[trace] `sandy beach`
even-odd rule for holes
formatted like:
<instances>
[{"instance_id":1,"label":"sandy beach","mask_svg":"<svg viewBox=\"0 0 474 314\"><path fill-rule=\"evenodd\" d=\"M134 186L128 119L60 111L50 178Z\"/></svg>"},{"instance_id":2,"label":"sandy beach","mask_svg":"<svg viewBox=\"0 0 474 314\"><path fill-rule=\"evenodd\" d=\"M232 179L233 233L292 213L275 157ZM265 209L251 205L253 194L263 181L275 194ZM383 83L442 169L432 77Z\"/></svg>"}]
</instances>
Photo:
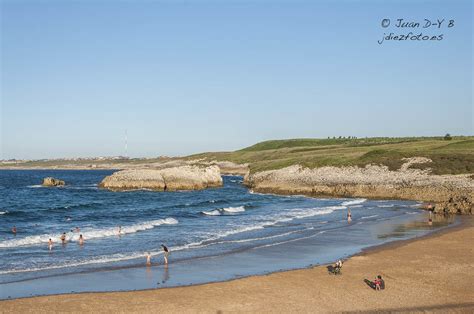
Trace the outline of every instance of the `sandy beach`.
<instances>
[{"instance_id":1,"label":"sandy beach","mask_svg":"<svg viewBox=\"0 0 474 314\"><path fill-rule=\"evenodd\" d=\"M10 300L0 302L1 313L24 312L188 312L349 312L381 311L390 312L437 312L472 313L474 309L474 292L471 287L474 280L474 249L471 242L474 237L474 225L472 217L464 217L462 225L418 239L397 242L371 249L351 258L345 262L342 276L329 275L325 266L252 277L225 282L195 286L130 292L92 293L71 294ZM362 281L366 278L373 279L376 274L381 274L385 279L387 287L385 291L377 292L371 289Z\"/></svg>"}]
</instances>

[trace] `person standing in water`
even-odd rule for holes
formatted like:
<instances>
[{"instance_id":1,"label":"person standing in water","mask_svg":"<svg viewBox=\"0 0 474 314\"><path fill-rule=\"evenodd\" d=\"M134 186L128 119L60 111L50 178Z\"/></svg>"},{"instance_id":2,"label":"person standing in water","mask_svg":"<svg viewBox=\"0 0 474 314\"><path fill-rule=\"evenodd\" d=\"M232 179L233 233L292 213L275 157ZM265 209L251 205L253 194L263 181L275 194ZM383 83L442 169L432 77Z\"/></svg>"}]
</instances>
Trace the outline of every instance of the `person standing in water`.
<instances>
[{"instance_id":1,"label":"person standing in water","mask_svg":"<svg viewBox=\"0 0 474 314\"><path fill-rule=\"evenodd\" d=\"M350 208L348 208L347 217L347 221L350 223L352 220L351 212Z\"/></svg>"},{"instance_id":2,"label":"person standing in water","mask_svg":"<svg viewBox=\"0 0 474 314\"><path fill-rule=\"evenodd\" d=\"M82 245L80 246L84 245L84 239L82 234L80 234L79 239L79 245Z\"/></svg>"},{"instance_id":3,"label":"person standing in water","mask_svg":"<svg viewBox=\"0 0 474 314\"><path fill-rule=\"evenodd\" d=\"M432 213L430 210L429 214L429 218L428 223L431 227L432 223Z\"/></svg>"},{"instance_id":4,"label":"person standing in water","mask_svg":"<svg viewBox=\"0 0 474 314\"><path fill-rule=\"evenodd\" d=\"M150 252L147 252L146 257L146 264L147 266L151 266L151 256Z\"/></svg>"},{"instance_id":5,"label":"person standing in water","mask_svg":"<svg viewBox=\"0 0 474 314\"><path fill-rule=\"evenodd\" d=\"M53 242L51 238L49 238L48 243L48 247L51 252L53 246Z\"/></svg>"},{"instance_id":6,"label":"person standing in water","mask_svg":"<svg viewBox=\"0 0 474 314\"><path fill-rule=\"evenodd\" d=\"M61 241L63 245L66 244L66 234L64 231L60 238Z\"/></svg>"},{"instance_id":7,"label":"person standing in water","mask_svg":"<svg viewBox=\"0 0 474 314\"><path fill-rule=\"evenodd\" d=\"M169 249L163 244L161 246L164 252L164 259L166 266L168 263Z\"/></svg>"},{"instance_id":8,"label":"person standing in water","mask_svg":"<svg viewBox=\"0 0 474 314\"><path fill-rule=\"evenodd\" d=\"M118 229L118 235L121 236L122 230L121 226L119 224Z\"/></svg>"},{"instance_id":9,"label":"person standing in water","mask_svg":"<svg viewBox=\"0 0 474 314\"><path fill-rule=\"evenodd\" d=\"M11 230L14 235L18 234L17 233L17 229L16 226L13 226Z\"/></svg>"}]
</instances>

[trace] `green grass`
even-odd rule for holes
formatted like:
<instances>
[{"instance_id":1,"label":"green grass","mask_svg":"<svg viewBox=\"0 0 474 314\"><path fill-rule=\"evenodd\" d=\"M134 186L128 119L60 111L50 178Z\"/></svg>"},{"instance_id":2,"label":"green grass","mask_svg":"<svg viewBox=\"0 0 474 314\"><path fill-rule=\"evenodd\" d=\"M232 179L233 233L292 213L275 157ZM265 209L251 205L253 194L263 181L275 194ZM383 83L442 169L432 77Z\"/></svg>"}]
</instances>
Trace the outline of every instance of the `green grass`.
<instances>
[{"instance_id":1,"label":"green grass","mask_svg":"<svg viewBox=\"0 0 474 314\"><path fill-rule=\"evenodd\" d=\"M448 141L440 137L382 138L347 139L298 139L265 141L234 152L224 152L206 153L188 156L189 159L202 158L209 160L226 160L238 163L250 163L250 172L278 169L297 164L311 168L326 166L364 166L368 164L378 164L385 165L392 170L397 170L404 163L403 158L419 156L433 159L432 163L412 165L412 168L424 169L431 168L433 174L451 174L474 173L474 137L455 137Z\"/></svg>"}]
</instances>

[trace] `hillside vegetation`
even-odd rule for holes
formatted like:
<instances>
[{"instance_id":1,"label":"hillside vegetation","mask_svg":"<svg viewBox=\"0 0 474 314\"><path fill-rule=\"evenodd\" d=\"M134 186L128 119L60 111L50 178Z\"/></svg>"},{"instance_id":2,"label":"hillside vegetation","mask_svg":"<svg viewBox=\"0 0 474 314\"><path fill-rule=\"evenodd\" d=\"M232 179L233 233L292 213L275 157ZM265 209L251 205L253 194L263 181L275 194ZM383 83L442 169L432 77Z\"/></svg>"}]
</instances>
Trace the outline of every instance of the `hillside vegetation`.
<instances>
[{"instance_id":1,"label":"hillside vegetation","mask_svg":"<svg viewBox=\"0 0 474 314\"><path fill-rule=\"evenodd\" d=\"M364 166L369 163L386 165L391 170L399 169L403 163L402 158L419 156L433 159L432 163L413 165L412 168L431 168L433 174L453 174L474 173L474 137L453 137L450 141L440 137L381 138L345 139L294 139L265 141L234 152L222 152L198 154L186 157L189 159L200 159L221 161L225 160L237 163L249 163L251 172L283 168L291 165L298 164L306 167L313 168L324 166Z\"/></svg>"}]
</instances>

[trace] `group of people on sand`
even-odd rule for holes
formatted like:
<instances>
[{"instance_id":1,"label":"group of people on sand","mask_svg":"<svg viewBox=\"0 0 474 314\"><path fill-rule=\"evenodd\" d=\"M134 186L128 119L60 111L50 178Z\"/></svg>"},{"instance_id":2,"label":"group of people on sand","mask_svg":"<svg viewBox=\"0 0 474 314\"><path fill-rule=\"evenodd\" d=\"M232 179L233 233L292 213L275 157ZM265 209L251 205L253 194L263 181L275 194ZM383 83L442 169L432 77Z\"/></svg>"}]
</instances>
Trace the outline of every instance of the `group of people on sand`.
<instances>
[{"instance_id":1,"label":"group of people on sand","mask_svg":"<svg viewBox=\"0 0 474 314\"><path fill-rule=\"evenodd\" d=\"M164 253L164 261L165 265L168 265L168 259L170 252L169 248L163 244L161 244L161 247ZM59 239L63 245L66 245L68 240L66 232L63 232L59 238ZM151 253L147 251L146 256L146 264L147 266L151 266ZM83 234L79 234L78 244L83 247L85 240ZM50 252L53 248L53 240L49 237L48 244L48 248ZM122 227L119 225L117 229L117 235L120 236L122 235ZM14 235L18 234L17 233L17 229L16 226L13 226L11 230ZM75 227L75 228L70 231L78 233L80 232L80 227Z\"/></svg>"}]
</instances>

